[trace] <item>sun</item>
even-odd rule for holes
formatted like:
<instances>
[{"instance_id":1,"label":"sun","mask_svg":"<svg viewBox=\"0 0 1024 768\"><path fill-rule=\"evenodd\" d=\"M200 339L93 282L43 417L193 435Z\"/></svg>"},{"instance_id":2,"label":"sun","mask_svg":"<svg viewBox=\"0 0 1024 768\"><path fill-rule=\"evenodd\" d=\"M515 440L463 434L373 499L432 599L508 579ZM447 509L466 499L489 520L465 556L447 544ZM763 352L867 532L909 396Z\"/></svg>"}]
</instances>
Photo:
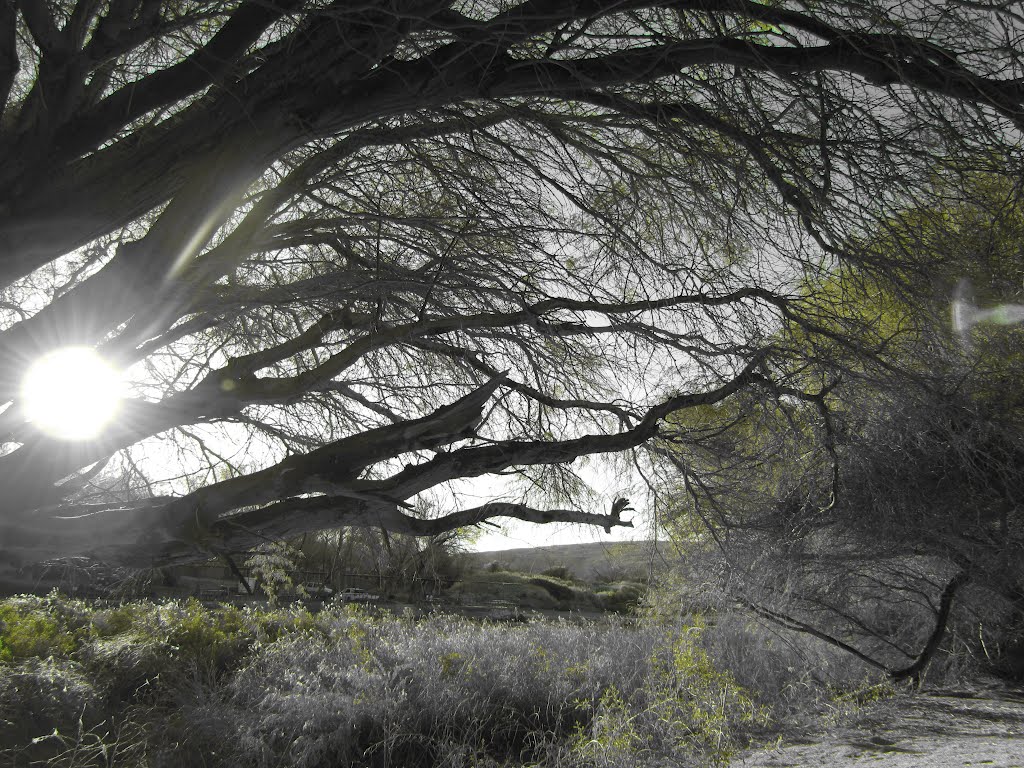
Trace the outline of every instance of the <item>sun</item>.
<instances>
[{"instance_id":1,"label":"sun","mask_svg":"<svg viewBox=\"0 0 1024 768\"><path fill-rule=\"evenodd\" d=\"M22 404L26 416L39 430L52 437L65 440L86 440L96 437L117 414L122 398L122 382L119 373L94 350L87 347L65 347L48 353L33 363L26 373L22 388Z\"/></svg>"}]
</instances>

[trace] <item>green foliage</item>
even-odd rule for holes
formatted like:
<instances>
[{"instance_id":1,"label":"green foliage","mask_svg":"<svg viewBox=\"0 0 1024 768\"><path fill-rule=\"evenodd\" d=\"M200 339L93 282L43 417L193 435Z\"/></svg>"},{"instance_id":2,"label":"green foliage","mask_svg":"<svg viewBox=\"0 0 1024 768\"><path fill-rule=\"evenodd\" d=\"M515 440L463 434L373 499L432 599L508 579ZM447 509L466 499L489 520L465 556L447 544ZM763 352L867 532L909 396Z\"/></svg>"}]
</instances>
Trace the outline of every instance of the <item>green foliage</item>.
<instances>
[{"instance_id":1,"label":"green foliage","mask_svg":"<svg viewBox=\"0 0 1024 768\"><path fill-rule=\"evenodd\" d=\"M561 603L571 602L575 598L577 593L572 584L559 578L539 576L529 578L529 583L542 588L548 592L553 598Z\"/></svg>"},{"instance_id":2,"label":"green foliage","mask_svg":"<svg viewBox=\"0 0 1024 768\"><path fill-rule=\"evenodd\" d=\"M141 602L93 608L82 601L64 598L55 593L47 597L20 596L0 601L0 706L0 762L12 754L54 765L122 764L110 762L117 753L133 764L148 740L146 732L167 727L158 721L164 708L176 711L178 698L187 698L202 679L215 684L254 649L314 630L317 624L305 610L242 610L228 606L209 610L193 599L157 604ZM158 720L141 724L135 715L146 712Z\"/></svg>"},{"instance_id":3,"label":"green foliage","mask_svg":"<svg viewBox=\"0 0 1024 768\"><path fill-rule=\"evenodd\" d=\"M52 603L52 598L42 599L27 597L11 598L0 602L0 662L32 657L45 658L52 656L66 657L77 648L81 633L67 622L67 616L61 612L53 612L47 609Z\"/></svg>"},{"instance_id":4,"label":"green foliage","mask_svg":"<svg viewBox=\"0 0 1024 768\"><path fill-rule=\"evenodd\" d=\"M152 611L152 606L141 603L126 603L115 608L97 610L91 617L91 629L96 637L105 638L114 636L129 632Z\"/></svg>"},{"instance_id":5,"label":"green foliage","mask_svg":"<svg viewBox=\"0 0 1024 768\"><path fill-rule=\"evenodd\" d=\"M408 765L436 765L438 753L464 753L463 764L533 749L543 752L553 739L566 737L584 714L575 704L577 699L594 700L608 684L633 689L642 678L651 639L616 626L588 627L535 623L513 627L487 625L444 616L420 621L384 618L347 610L319 615L318 620L329 629L325 635L295 635L260 650L211 703L187 714L195 750L204 751L224 728L237 735L234 753L224 756L224 763L311 765L354 765L375 753L380 761Z\"/></svg>"},{"instance_id":6,"label":"green foliage","mask_svg":"<svg viewBox=\"0 0 1024 768\"><path fill-rule=\"evenodd\" d=\"M677 534L727 548L725 559L709 553L704 573L729 573L728 590L760 606L775 608L847 644L896 671L926 647L935 624L939 593L961 567L971 571L971 588L957 593L945 644L958 647L961 659L993 655L987 649L1004 647L1008 631L1023 624L1019 598L1024 584L1024 568L1011 553L1020 550L1024 407L1024 326L982 322L955 333L950 310L958 280L969 278L977 289L976 304L981 310L1024 299L1021 241L1024 236L1024 202L1017 187L1001 178L974 174L959 185L937 180L930 200L896 215L861 240L859 257L804 281L787 307L787 318L773 336L791 357L775 371L792 388L786 393L743 394L726 402L680 414L663 444L678 455L680 471L669 513ZM954 662L940 647L934 673L954 676L968 664ZM713 580L692 571L685 578L715 591ZM689 593L683 600L697 608L703 598Z\"/></svg>"},{"instance_id":7,"label":"green foliage","mask_svg":"<svg viewBox=\"0 0 1024 768\"><path fill-rule=\"evenodd\" d=\"M150 617L156 620L145 628L161 633L163 639L183 658L196 663L221 667L230 659L237 658L256 636L255 628L237 608L226 606L209 612L195 598L190 598L183 603L168 603L159 607Z\"/></svg>"},{"instance_id":8,"label":"green foliage","mask_svg":"<svg viewBox=\"0 0 1024 768\"><path fill-rule=\"evenodd\" d=\"M950 309L955 287L965 278L976 291L974 298L983 309L1024 298L1024 273L1020 244L1024 238L1024 204L1017 189L1004 177L970 174L957 187L947 180L938 184L931 204L910 208L896 216L864 243L869 263L885 261L891 268L885 272L847 265L804 283L794 314L816 330L790 322L787 332L800 366L811 360L815 369L823 364L877 377L880 371L871 367L878 361L916 375L935 378L956 377L959 385L978 405L1002 405L1003 414L1024 404L1015 394L1024 363L1024 326L996 322L980 322L957 334L951 326ZM840 390L829 401L833 408L843 410L846 399Z\"/></svg>"},{"instance_id":9,"label":"green foliage","mask_svg":"<svg viewBox=\"0 0 1024 768\"><path fill-rule=\"evenodd\" d=\"M280 595L289 591L305 594L302 585L295 586L291 575L298 569L303 553L286 542L278 541L264 544L257 548L245 562L245 566L249 567L259 586L267 596L270 605L276 606Z\"/></svg>"},{"instance_id":10,"label":"green foliage","mask_svg":"<svg viewBox=\"0 0 1024 768\"><path fill-rule=\"evenodd\" d=\"M644 621L669 626L696 627L696 643L713 662L714 670L726 673L755 702L761 712L769 711L777 728L797 732L804 731L822 717L832 720L851 710L837 707L836 701L846 696L857 697L867 689L885 691L889 683L884 673L836 647L808 634L757 619L742 611L712 583L700 582L696 577L703 576L711 582L715 578L704 572L708 563L694 556L692 565L693 581L687 579L685 573L677 571L672 579L650 590L643 603Z\"/></svg>"},{"instance_id":11,"label":"green foliage","mask_svg":"<svg viewBox=\"0 0 1024 768\"><path fill-rule=\"evenodd\" d=\"M767 725L770 713L757 705L726 671L719 670L700 643L705 624L697 617L692 623L667 636L664 644L657 646L650 660L645 685L628 699L614 686L602 693L589 727L577 730L575 748L598 765L622 765L637 755L696 755L716 765L726 765L740 744L737 735L755 726Z\"/></svg>"},{"instance_id":12,"label":"green foliage","mask_svg":"<svg viewBox=\"0 0 1024 768\"><path fill-rule=\"evenodd\" d=\"M295 636L264 651L228 685L226 696L188 716L202 744L212 722L216 730L229 727L239 734L238 751L224 760L281 762L291 765L354 764L369 753L403 764L434 764L438 754L458 746L464 762L493 760L511 752L545 766L544 756L559 753L572 765L619 765L639 759L721 763L744 739L743 733L764 723L764 714L697 644L700 629L692 626L683 632L541 623L515 627L493 627L445 617L419 622L390 620L349 614L334 616L328 637Z\"/></svg>"},{"instance_id":13,"label":"green foliage","mask_svg":"<svg viewBox=\"0 0 1024 768\"><path fill-rule=\"evenodd\" d=\"M843 335L850 343L841 349L835 340L826 339L791 324L797 353L865 371L873 363L870 357L858 356L856 347L891 365L921 375L963 374L963 362L973 363L977 370L968 373L967 387L978 398L992 397L1020 371L1024 352L1024 328L1010 324L978 323L959 336L951 328L950 308L955 288L965 278L973 287L982 308L1020 300L1024 294L1024 271L1020 244L1024 239L1024 204L1019 189L1005 177L972 173L956 184L948 179L938 182L931 201L901 212L864 242L867 266L845 266L804 284L797 314L826 331ZM883 272L870 268L873 263L888 263L889 269ZM823 355L823 344L832 348Z\"/></svg>"},{"instance_id":14,"label":"green foliage","mask_svg":"<svg viewBox=\"0 0 1024 768\"><path fill-rule=\"evenodd\" d=\"M647 592L647 587L643 584L636 582L618 582L598 588L595 594L604 610L620 613L630 613L637 610Z\"/></svg>"}]
</instances>

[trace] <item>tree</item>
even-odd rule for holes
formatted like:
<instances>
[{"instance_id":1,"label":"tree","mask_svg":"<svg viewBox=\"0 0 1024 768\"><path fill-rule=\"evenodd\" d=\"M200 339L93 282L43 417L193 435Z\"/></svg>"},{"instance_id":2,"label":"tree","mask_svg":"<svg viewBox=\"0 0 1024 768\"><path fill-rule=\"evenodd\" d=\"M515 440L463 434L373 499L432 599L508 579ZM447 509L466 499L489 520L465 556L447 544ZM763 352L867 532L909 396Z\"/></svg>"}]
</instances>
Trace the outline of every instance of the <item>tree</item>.
<instances>
[{"instance_id":1,"label":"tree","mask_svg":"<svg viewBox=\"0 0 1024 768\"><path fill-rule=\"evenodd\" d=\"M356 525L427 536L501 516L612 526L629 524L616 514L540 505L529 497L446 511L430 520L406 514L418 494L452 480L516 472L542 489L572 488L568 465L583 455L634 450L655 436L665 416L757 391L775 398L808 379L793 376L773 332L784 322L832 338L794 287L825 264L848 263L887 278L905 277L896 257L864 248L862 236L912 201L933 198L933 179L972 169L1019 179L1022 84L1017 15L1005 4L899 8L871 1L763 4L744 0L505 2L270 0L6 0L0 4L0 219L3 376L0 550L8 565L79 553L129 565L178 564L324 528ZM127 372L133 389L117 420L91 441L63 442L40 432L18 406L24 369L44 352L62 345L90 345Z\"/></svg>"},{"instance_id":2,"label":"tree","mask_svg":"<svg viewBox=\"0 0 1024 768\"><path fill-rule=\"evenodd\" d=\"M807 289L830 333L815 338L796 325L780 331L802 354L791 363L805 376L829 378L816 396L792 396L788 401L741 398L714 407L694 424L679 418L680 443L691 447L688 455L661 448L680 468L690 503L682 505L683 516L694 514L719 546L735 597L760 615L821 637L902 678L920 679L952 625L968 626L967 646L982 640L988 658L998 658L1001 644L1024 624L1024 513L1019 501L1024 493L1024 405L1019 384L1024 368L1024 329L993 310L965 309L964 280L977 282L983 306L1009 306L1021 300L1019 245L1024 213L1019 191L998 179L974 177L942 208L910 208L881 235L868 240L880 252L906 252L905 264L928 261L931 277L901 295L851 268L824 275ZM849 351L876 348L873 360ZM956 321L966 316L980 320L969 327Z\"/></svg>"}]
</instances>

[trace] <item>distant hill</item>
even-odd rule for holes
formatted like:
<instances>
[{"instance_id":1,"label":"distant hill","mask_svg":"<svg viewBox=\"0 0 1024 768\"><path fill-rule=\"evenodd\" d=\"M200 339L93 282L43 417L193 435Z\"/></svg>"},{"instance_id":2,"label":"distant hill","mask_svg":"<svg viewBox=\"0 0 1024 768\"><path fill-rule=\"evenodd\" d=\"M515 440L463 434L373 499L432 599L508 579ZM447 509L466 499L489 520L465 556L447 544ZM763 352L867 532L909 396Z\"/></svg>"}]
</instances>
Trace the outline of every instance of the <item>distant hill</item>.
<instances>
[{"instance_id":1,"label":"distant hill","mask_svg":"<svg viewBox=\"0 0 1024 768\"><path fill-rule=\"evenodd\" d=\"M652 569L656 573L677 558L673 546L668 542L643 541L639 542L596 542L510 549L471 553L462 555L472 566L482 568L497 561L504 569L526 573L538 573L555 566L564 566L573 578L589 582L645 579Z\"/></svg>"}]
</instances>

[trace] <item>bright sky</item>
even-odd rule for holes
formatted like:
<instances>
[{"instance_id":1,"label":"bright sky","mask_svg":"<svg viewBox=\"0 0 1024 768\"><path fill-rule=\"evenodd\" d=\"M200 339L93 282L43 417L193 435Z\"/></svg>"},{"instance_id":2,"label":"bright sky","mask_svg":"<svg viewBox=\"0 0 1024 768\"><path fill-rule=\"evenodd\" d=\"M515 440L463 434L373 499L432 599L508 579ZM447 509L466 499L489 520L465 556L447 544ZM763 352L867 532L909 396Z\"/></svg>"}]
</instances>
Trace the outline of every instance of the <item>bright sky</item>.
<instances>
[{"instance_id":1,"label":"bright sky","mask_svg":"<svg viewBox=\"0 0 1024 768\"><path fill-rule=\"evenodd\" d=\"M501 530L484 525L482 533L469 549L473 551L482 552L527 547L537 547L596 542L645 541L654 537L639 512L629 513L634 524L634 528L615 527L609 535L602 527L560 524L556 523L541 525L499 518L495 521L501 526Z\"/></svg>"},{"instance_id":2,"label":"bright sky","mask_svg":"<svg viewBox=\"0 0 1024 768\"><path fill-rule=\"evenodd\" d=\"M574 463L574 468L590 492L578 498L557 502L529 501L530 506L540 509L568 508L603 514L610 512L612 501L619 497L628 497L634 510L622 513L623 519L632 521L634 527L613 527L610 533L598 526L559 523L537 524L506 518L495 518L491 521L501 527L484 524L479 526L477 538L468 548L474 552L595 542L645 541L656 537L649 522L651 517L646 509L646 488L634 470L623 476L621 469L613 467L611 461L596 456ZM517 486L500 477L484 477L446 485L446 490L451 494L434 495L434 499L443 510L474 508L492 501L523 502Z\"/></svg>"},{"instance_id":3,"label":"bright sky","mask_svg":"<svg viewBox=\"0 0 1024 768\"><path fill-rule=\"evenodd\" d=\"M65 347L50 352L33 363L26 372L21 395L21 405L27 419L43 432L55 438L67 440L86 440L94 437L115 417L120 406L123 386L120 373L92 349L85 347Z\"/></svg>"}]
</instances>

